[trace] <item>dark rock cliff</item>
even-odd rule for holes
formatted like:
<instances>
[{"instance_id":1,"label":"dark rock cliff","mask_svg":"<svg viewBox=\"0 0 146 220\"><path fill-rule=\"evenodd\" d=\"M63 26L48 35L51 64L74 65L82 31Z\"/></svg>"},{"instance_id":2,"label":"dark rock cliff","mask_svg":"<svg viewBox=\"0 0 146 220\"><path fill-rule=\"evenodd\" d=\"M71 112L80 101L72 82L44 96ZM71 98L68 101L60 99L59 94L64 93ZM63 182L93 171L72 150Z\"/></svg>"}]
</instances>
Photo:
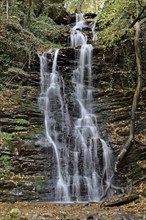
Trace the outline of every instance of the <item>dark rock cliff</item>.
<instances>
[{"instance_id":1,"label":"dark rock cliff","mask_svg":"<svg viewBox=\"0 0 146 220\"><path fill-rule=\"evenodd\" d=\"M19 68L10 68L1 76L2 87L0 98L1 105L0 108L0 125L1 131L0 135L1 139L0 151L0 173L1 177L0 182L0 188L1 201L32 200L41 200L47 198L47 194L49 190L47 184L47 180L51 174L52 150L43 146L44 129L43 122L43 116L38 106L38 98L40 90L39 81L39 60L36 53L23 70ZM97 115L98 122L101 134L111 145L115 158L127 140L129 133L129 124L132 100L136 83L135 57L132 43L128 43L127 55L125 56L126 45L121 45L118 50L112 49L106 52L101 48L95 48L93 52L93 81L95 89L93 96L95 101L93 106L94 110ZM144 81L139 104L136 113L136 142L132 148L130 148L128 153L120 165L120 175L115 178L119 181L123 175L129 178L137 178L137 172L140 177L146 172L143 162L146 156L146 101L146 85ZM74 60L77 49L69 48L62 48L59 53L58 64L59 72L63 77L66 85L65 89L69 100L69 110L71 115L77 114L72 102L71 95L72 90L71 83L71 78L75 63ZM145 44L143 44L143 58L145 55ZM145 79L145 62L144 65L144 74L143 78Z\"/></svg>"}]
</instances>

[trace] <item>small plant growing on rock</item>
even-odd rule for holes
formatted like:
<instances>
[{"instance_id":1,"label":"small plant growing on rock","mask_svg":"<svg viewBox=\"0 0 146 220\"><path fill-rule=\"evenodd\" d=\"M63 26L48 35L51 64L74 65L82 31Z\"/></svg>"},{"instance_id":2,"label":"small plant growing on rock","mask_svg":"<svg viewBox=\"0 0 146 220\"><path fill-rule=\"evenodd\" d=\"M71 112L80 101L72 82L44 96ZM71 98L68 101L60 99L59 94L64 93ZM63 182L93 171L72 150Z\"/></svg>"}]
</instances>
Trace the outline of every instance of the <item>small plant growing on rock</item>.
<instances>
[{"instance_id":1,"label":"small plant growing on rock","mask_svg":"<svg viewBox=\"0 0 146 220\"><path fill-rule=\"evenodd\" d=\"M2 155L1 157L3 168L4 166L3 173L7 175L10 174L10 162L9 164L10 156L8 155Z\"/></svg>"}]
</instances>

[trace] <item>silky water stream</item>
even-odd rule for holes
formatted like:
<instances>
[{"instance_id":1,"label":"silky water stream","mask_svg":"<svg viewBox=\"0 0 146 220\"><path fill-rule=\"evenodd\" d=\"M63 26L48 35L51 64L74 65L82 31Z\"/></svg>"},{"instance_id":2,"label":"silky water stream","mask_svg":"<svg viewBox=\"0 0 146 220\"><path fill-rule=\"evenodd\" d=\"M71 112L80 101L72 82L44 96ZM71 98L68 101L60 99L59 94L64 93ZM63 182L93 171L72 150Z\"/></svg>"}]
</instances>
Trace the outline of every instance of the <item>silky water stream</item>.
<instances>
[{"instance_id":1,"label":"silky water stream","mask_svg":"<svg viewBox=\"0 0 146 220\"><path fill-rule=\"evenodd\" d=\"M84 21L83 14L76 14L76 24L71 30L70 43L72 47L78 47L81 49L76 49L76 60L71 80L72 90L73 90L72 95L75 105L77 106L78 112L76 117L72 117L68 109L69 105L65 89L66 85L64 80L58 70L57 60L59 56L59 49L53 49L39 55L40 61L40 79L41 91L39 99L39 105L44 115L45 137L45 145L52 148L53 156L52 154L53 161L52 170L55 166L55 174L51 177L53 186L51 194L51 199L48 195L48 201L61 202L70 202L101 201L111 196L113 192L111 186L114 176L112 162L113 162L111 148L102 137L99 131L97 118L93 111L92 107L94 102L93 93L94 89L92 81L92 60L93 48L91 44L87 44L87 36L81 31L86 26L86 22ZM48 63L48 54L51 54L53 62L51 69ZM71 137L71 144L68 144L69 137Z\"/></svg>"}]
</instances>

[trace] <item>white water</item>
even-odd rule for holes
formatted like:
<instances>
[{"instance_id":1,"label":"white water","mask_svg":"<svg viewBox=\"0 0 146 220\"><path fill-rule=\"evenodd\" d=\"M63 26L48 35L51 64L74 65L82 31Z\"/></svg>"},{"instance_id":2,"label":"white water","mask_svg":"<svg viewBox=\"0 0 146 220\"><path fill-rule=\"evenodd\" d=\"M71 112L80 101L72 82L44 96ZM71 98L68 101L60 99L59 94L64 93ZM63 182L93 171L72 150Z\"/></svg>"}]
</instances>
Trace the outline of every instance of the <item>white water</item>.
<instances>
[{"instance_id":1,"label":"white water","mask_svg":"<svg viewBox=\"0 0 146 220\"><path fill-rule=\"evenodd\" d=\"M67 129L69 125L69 118L66 105L64 101L64 94L62 95L62 90L64 90L64 84L63 80L57 71L57 60L59 49L56 49L53 53L53 62L52 69L51 73L48 72L47 65L47 53L39 55L40 59L41 79L41 92L39 100L40 107L44 114L44 120L46 136L46 140L52 147L54 151L56 163L57 171L57 179L55 189L55 200L62 201L70 201L70 198L67 184L68 180L67 166L63 167L62 171L62 165L61 161L62 159L64 164L67 164L66 159L67 159L66 155L67 155L66 141L63 133L67 133ZM60 138L60 134L61 136L61 141ZM58 116L58 121L57 119Z\"/></svg>"},{"instance_id":2,"label":"white water","mask_svg":"<svg viewBox=\"0 0 146 220\"><path fill-rule=\"evenodd\" d=\"M92 26L91 31L92 29L92 41L97 41L98 37L97 38L97 33L95 33L96 23L96 21L95 21Z\"/></svg>"},{"instance_id":3,"label":"white water","mask_svg":"<svg viewBox=\"0 0 146 220\"><path fill-rule=\"evenodd\" d=\"M95 115L93 114L91 106L93 98L92 97L92 93L94 88L92 86L92 55L93 49L92 45L86 43L87 41L86 35L85 38L82 42L81 46L79 59L77 68L74 70L72 82L74 86L76 101L80 108L80 117L76 120L74 128L75 145L74 150L74 169L73 182L72 193L79 202L82 198L80 190L81 184L86 194L86 199L89 201L100 201L100 198L104 195L106 190L110 188L111 180L113 177L111 151L109 147L106 143L100 136L98 129L97 120ZM82 157L83 162L83 166L82 173L79 174L79 157ZM76 20L76 24L73 29L75 32L75 28L78 28L78 23L83 23L83 17L81 17ZM102 150L102 156L97 152ZM91 30L94 31L96 23ZM102 166L101 163L101 158L102 160ZM109 194L111 193L109 189Z\"/></svg>"},{"instance_id":4,"label":"white water","mask_svg":"<svg viewBox=\"0 0 146 220\"><path fill-rule=\"evenodd\" d=\"M93 112L92 108L93 100L93 93L94 89L92 83L92 57L93 49L92 45L87 44L87 37L81 32L83 27L86 25L82 14L79 15L76 15L76 24L71 31L71 45L72 47L80 45L79 55L77 59L78 60L78 64L72 74L72 85L74 89L73 96L75 102L79 109L78 116L71 121L65 96L64 90L65 84L57 69L57 61L59 53L59 49L55 49L45 53L39 54L40 62L41 93L39 100L40 108L44 115L44 120L46 140L46 146L52 146L54 153L54 162L56 165L56 178L53 183L55 187L55 194L54 201L61 201L68 202L75 201L79 202L86 201L99 201L112 195L111 185L113 176L112 165L112 155L111 150L107 143L100 137L96 116ZM51 52L53 59L52 70L49 72L47 60L47 54ZM72 146L68 147L67 138L72 135Z\"/></svg>"},{"instance_id":5,"label":"white water","mask_svg":"<svg viewBox=\"0 0 146 220\"><path fill-rule=\"evenodd\" d=\"M76 25L72 28L71 33L70 39L71 43L71 47L74 47L79 46L83 44L86 44L87 42L87 36L82 33L83 26L84 27L88 26L86 24L86 23L83 18L83 14L76 14Z\"/></svg>"}]
</instances>

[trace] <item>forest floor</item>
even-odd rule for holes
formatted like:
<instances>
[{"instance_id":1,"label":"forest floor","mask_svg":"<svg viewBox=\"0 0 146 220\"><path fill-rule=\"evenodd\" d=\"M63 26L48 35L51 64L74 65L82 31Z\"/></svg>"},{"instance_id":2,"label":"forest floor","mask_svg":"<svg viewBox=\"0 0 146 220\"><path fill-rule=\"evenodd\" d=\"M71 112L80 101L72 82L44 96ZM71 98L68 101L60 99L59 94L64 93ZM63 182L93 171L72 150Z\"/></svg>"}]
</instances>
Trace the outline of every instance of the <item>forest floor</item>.
<instances>
[{"instance_id":1,"label":"forest floor","mask_svg":"<svg viewBox=\"0 0 146 220\"><path fill-rule=\"evenodd\" d=\"M132 193L136 193L139 197L138 199L127 204L122 205L118 206L108 207L107 204L110 204L115 198L105 203L85 203L77 204L79 203L65 204L56 204L40 203L26 202L4 203L0 203L0 220L9 220L13 219L18 220L71 220L90 220L94 219L107 220L114 220L112 219L123 220L121 219L128 220L130 219L135 220L146 220L146 200L145 196L142 196L141 192L146 189L146 183L142 183L132 189ZM116 199L120 199L119 195Z\"/></svg>"}]
</instances>

